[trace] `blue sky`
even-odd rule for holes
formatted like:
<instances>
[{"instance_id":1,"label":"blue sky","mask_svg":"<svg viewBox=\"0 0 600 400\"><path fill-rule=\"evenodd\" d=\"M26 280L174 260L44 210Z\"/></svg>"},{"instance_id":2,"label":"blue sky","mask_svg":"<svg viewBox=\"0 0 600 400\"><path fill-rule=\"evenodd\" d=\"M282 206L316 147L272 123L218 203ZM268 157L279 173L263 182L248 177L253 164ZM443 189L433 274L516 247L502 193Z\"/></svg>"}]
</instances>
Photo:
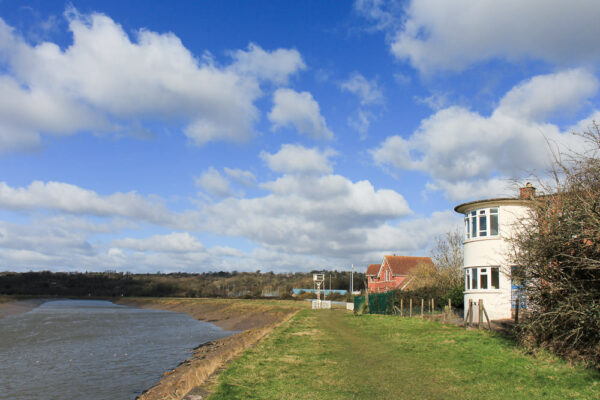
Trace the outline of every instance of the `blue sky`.
<instances>
[{"instance_id":1,"label":"blue sky","mask_svg":"<svg viewBox=\"0 0 600 400\"><path fill-rule=\"evenodd\" d=\"M515 195L510 180L546 171L550 158L549 147L578 150L585 145L570 132L586 130L600 115L598 104L600 47L600 5L595 1L483 1L318 1L284 2L210 1L203 2L103 1L50 2L0 0L0 270L117 270L130 272L236 270L306 271L317 268L346 269L379 261L384 254L427 255L434 238L461 225L461 217L452 211L456 204L475 199Z\"/></svg>"}]
</instances>

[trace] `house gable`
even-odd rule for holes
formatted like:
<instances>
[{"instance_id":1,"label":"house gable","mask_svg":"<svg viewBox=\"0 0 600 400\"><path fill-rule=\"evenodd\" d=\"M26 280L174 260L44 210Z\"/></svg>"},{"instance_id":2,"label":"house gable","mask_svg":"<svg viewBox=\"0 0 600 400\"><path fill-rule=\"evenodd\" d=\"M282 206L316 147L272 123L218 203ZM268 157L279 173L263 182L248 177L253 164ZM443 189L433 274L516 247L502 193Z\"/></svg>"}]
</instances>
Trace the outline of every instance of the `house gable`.
<instances>
[{"instance_id":1,"label":"house gable","mask_svg":"<svg viewBox=\"0 0 600 400\"><path fill-rule=\"evenodd\" d=\"M404 289L409 283L407 277L411 269L423 263L434 264L429 257L414 257L385 255L381 264L370 264L367 270L368 282L368 288L370 292L384 292L397 289Z\"/></svg>"}]
</instances>

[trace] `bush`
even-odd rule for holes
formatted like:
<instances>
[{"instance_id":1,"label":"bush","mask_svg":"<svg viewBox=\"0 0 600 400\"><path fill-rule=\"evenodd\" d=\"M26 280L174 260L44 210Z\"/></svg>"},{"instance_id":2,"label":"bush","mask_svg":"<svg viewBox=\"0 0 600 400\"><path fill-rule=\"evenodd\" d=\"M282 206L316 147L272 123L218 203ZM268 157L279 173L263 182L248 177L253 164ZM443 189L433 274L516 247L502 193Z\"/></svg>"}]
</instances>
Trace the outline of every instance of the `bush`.
<instances>
[{"instance_id":1,"label":"bush","mask_svg":"<svg viewBox=\"0 0 600 400\"><path fill-rule=\"evenodd\" d=\"M600 367L600 161L600 130L595 124L591 131L582 135L590 146L586 153L567 153L557 155L553 174L556 180L551 184L539 183L543 191L549 195L537 197L532 201L530 214L521 221L519 228L512 240L513 248L512 262L516 265L513 280L522 279L527 298L529 318L522 321L520 339L526 344L550 349L563 357L584 360Z\"/></svg>"}]
</instances>

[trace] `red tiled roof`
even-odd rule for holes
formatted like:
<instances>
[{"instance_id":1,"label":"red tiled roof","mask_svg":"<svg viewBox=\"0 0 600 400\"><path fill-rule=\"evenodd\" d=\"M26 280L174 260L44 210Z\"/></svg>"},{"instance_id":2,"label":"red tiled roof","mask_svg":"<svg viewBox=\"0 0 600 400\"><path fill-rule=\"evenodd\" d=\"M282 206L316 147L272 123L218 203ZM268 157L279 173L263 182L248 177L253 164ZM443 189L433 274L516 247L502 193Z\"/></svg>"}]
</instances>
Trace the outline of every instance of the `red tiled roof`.
<instances>
[{"instance_id":1,"label":"red tiled roof","mask_svg":"<svg viewBox=\"0 0 600 400\"><path fill-rule=\"evenodd\" d=\"M415 267L420 264L433 264L433 263L430 257L419 257L399 256L395 256L388 255L384 256L384 260L386 260L392 271L392 275L406 275Z\"/></svg>"},{"instance_id":2,"label":"red tiled roof","mask_svg":"<svg viewBox=\"0 0 600 400\"><path fill-rule=\"evenodd\" d=\"M381 264L370 264L367 269L366 274L367 275L377 275L378 272L380 268Z\"/></svg>"}]
</instances>

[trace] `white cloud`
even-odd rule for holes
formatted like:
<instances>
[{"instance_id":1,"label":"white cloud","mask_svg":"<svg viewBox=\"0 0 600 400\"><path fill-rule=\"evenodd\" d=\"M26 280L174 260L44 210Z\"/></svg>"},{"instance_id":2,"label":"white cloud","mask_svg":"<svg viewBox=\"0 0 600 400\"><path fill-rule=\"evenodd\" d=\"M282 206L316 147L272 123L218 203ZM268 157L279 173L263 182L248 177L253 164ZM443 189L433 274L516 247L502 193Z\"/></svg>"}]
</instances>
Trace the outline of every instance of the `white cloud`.
<instances>
[{"instance_id":1,"label":"white cloud","mask_svg":"<svg viewBox=\"0 0 600 400\"><path fill-rule=\"evenodd\" d=\"M13 224L6 222L0 221L0 248L18 254L32 255L36 253L40 254L40 258L51 259L64 252L69 252L75 257L85 255L93 255L94 251L93 247L80 232L74 231L50 224L33 223L32 226Z\"/></svg>"},{"instance_id":2,"label":"white cloud","mask_svg":"<svg viewBox=\"0 0 600 400\"><path fill-rule=\"evenodd\" d=\"M137 221L167 226L188 226L194 223L198 216L193 212L178 214L172 213L161 200L146 198L134 192L123 193L119 192L108 195L101 195L92 190L84 189L74 185L60 182L47 182L35 181L26 187L11 187L5 182L0 182L0 209L10 210L19 212L28 211L48 210L60 213L106 217L123 217Z\"/></svg>"},{"instance_id":3,"label":"white cloud","mask_svg":"<svg viewBox=\"0 0 600 400\"><path fill-rule=\"evenodd\" d=\"M254 103L263 93L259 84L261 80L271 80L277 83L285 83L289 76L306 68L297 50L277 49L270 53L251 43L247 51L232 52L234 60L229 66L219 67L208 57L198 60L173 33L158 33L143 29L133 32L133 41L119 24L104 14L82 15L70 8L66 14L73 40L72 44L63 49L53 42L44 42L32 47L0 18L0 53L6 66L0 75L0 152L31 148L39 145L41 135L70 135L81 131L126 132L135 128L135 124L151 123L158 120L181 128L193 143L200 145L212 140L244 141L252 136L259 112Z\"/></svg>"},{"instance_id":4,"label":"white cloud","mask_svg":"<svg viewBox=\"0 0 600 400\"><path fill-rule=\"evenodd\" d=\"M254 247L244 251L224 246L205 247L190 231L174 232L146 237L132 237L128 230L141 228L127 219L111 218L105 223L99 223L94 215L75 216L68 214L26 217L29 221L16 223L0 222L0 264L11 270L24 271L34 269L74 270L99 270L112 269L135 272L176 271L198 272L217 269L228 270L272 270L276 271L305 270L325 267L346 268L353 262L359 267L379 260L383 253L390 252L401 254L424 254L432 236L450 229L458 217L449 212L435 214L430 217L410 218L411 212L404 198L393 190L381 189L377 190L367 181L352 182L345 177L330 174L320 175L284 175L278 179L261 185L269 194L263 197L242 199L232 198L204 205L201 211L206 218L197 220L192 231L245 238ZM123 235L123 238L113 239L106 233ZM67 212L74 207L60 206Z\"/></svg>"},{"instance_id":5,"label":"white cloud","mask_svg":"<svg viewBox=\"0 0 600 400\"><path fill-rule=\"evenodd\" d=\"M243 186L247 187L251 187L255 185L256 179L255 175L249 171L238 169L233 169L226 167L224 169L225 173L235 181Z\"/></svg>"},{"instance_id":6,"label":"white cloud","mask_svg":"<svg viewBox=\"0 0 600 400\"><path fill-rule=\"evenodd\" d=\"M385 100L381 89L375 80L368 81L364 76L359 73L355 72L345 81L340 84L340 88L344 91L350 92L356 95L360 100L361 107L357 110L355 114L348 117L348 125L352 128L359 132L361 139L365 139L371 122L376 117L373 113L365 109L368 106L381 105Z\"/></svg>"},{"instance_id":7,"label":"white cloud","mask_svg":"<svg viewBox=\"0 0 600 400\"><path fill-rule=\"evenodd\" d=\"M584 69L572 69L553 74L537 76L514 87L503 97L495 113L503 114L534 121L541 121L554 114L577 110L590 98L594 96L598 90L598 81L596 77Z\"/></svg>"},{"instance_id":8,"label":"white cloud","mask_svg":"<svg viewBox=\"0 0 600 400\"><path fill-rule=\"evenodd\" d=\"M278 172L289 173L293 174L297 173L304 174L318 174L329 173L333 171L329 158L335 153L331 151L326 151L322 152L315 148L307 148L300 145L284 144L278 152L274 154L270 154L263 151L260 156L267 164L271 170Z\"/></svg>"},{"instance_id":9,"label":"white cloud","mask_svg":"<svg viewBox=\"0 0 600 400\"><path fill-rule=\"evenodd\" d=\"M505 190L494 190L490 185L497 188L497 183L508 178L519 177L534 171L543 172L550 164L549 144L575 149L582 143L555 125L538 121L544 116L562 111L565 107L580 108L598 89L597 81L592 75L580 70L571 70L533 78L517 86L506 94L495 111L488 117L461 107L454 106L442 109L421 122L419 127L410 137L390 136L377 148L371 151L375 162L379 164L387 164L403 169L426 171L435 180L429 184L429 188L443 190L450 199L457 200L477 197L481 191L476 188L484 188L492 193ZM550 84L558 90L549 93L545 86Z\"/></svg>"},{"instance_id":10,"label":"white cloud","mask_svg":"<svg viewBox=\"0 0 600 400\"><path fill-rule=\"evenodd\" d=\"M290 76L307 68L299 52L294 49L278 49L271 52L267 52L254 43L250 43L247 51L239 50L231 53L232 57L235 61L232 65L233 69L240 74L248 74L266 80L270 80L278 84L287 84Z\"/></svg>"},{"instance_id":11,"label":"white cloud","mask_svg":"<svg viewBox=\"0 0 600 400\"><path fill-rule=\"evenodd\" d=\"M201 252L205 250L204 246L197 239L186 232L182 233L176 232L164 235L157 235L142 239L124 238L126 239L115 240L110 243L111 248L127 249L145 252L185 253L190 252Z\"/></svg>"},{"instance_id":12,"label":"white cloud","mask_svg":"<svg viewBox=\"0 0 600 400\"><path fill-rule=\"evenodd\" d=\"M359 132L361 139L365 139L367 135L368 130L370 126L371 121L374 117L373 113L360 109L358 109L356 115L348 117L348 125L352 128Z\"/></svg>"},{"instance_id":13,"label":"white cloud","mask_svg":"<svg viewBox=\"0 0 600 400\"><path fill-rule=\"evenodd\" d=\"M579 65L599 60L600 44L596 39L600 34L600 9L596 0L581 0L575 4L564 0L506 0L502 1L488 0L476 1L466 0L448 1L426 0L412 0L400 11L395 1L361 1L356 3L360 12L375 23L377 29L389 31L392 52L398 59L407 60L421 72L428 73L437 70L461 70L474 63L496 58L512 60L537 59L560 65ZM396 22L402 18L402 25Z\"/></svg>"},{"instance_id":14,"label":"white cloud","mask_svg":"<svg viewBox=\"0 0 600 400\"><path fill-rule=\"evenodd\" d=\"M357 12L375 23L375 26L371 29L380 30L387 30L395 28L399 22L398 14L401 9L396 1L376 0L356 0L354 4L354 8Z\"/></svg>"},{"instance_id":15,"label":"white cloud","mask_svg":"<svg viewBox=\"0 0 600 400\"><path fill-rule=\"evenodd\" d=\"M268 117L272 124L274 130L284 127L293 126L300 133L305 134L314 139L319 139L330 140L334 136L327 126L325 119L320 112L320 107L309 92L297 92L291 89L278 89L274 95L274 105Z\"/></svg>"},{"instance_id":16,"label":"white cloud","mask_svg":"<svg viewBox=\"0 0 600 400\"><path fill-rule=\"evenodd\" d=\"M426 185L427 190L437 191L440 190L446 193L448 199L459 200L468 198L473 199L500 198L503 197L515 197L516 189L515 183L507 178L491 178L487 179L468 180L454 181L448 181L441 178L435 182L431 182Z\"/></svg>"},{"instance_id":17,"label":"white cloud","mask_svg":"<svg viewBox=\"0 0 600 400\"><path fill-rule=\"evenodd\" d=\"M203 172L200 177L196 178L196 185L200 187L205 191L211 195L218 197L227 197L233 194L233 193L228 180L218 171L214 167L210 167L208 170Z\"/></svg>"},{"instance_id":18,"label":"white cloud","mask_svg":"<svg viewBox=\"0 0 600 400\"><path fill-rule=\"evenodd\" d=\"M402 221L395 225L387 224L377 227L368 231L365 245L365 249L380 249L379 258L384 254L394 253L401 255L414 255L420 253L431 245L435 237L456 229L462 221L462 217L450 209L442 212L434 212L430 217L419 217Z\"/></svg>"},{"instance_id":19,"label":"white cloud","mask_svg":"<svg viewBox=\"0 0 600 400\"><path fill-rule=\"evenodd\" d=\"M268 249L286 254L315 255L321 257L338 257L347 258L349 253L357 254L365 251L364 244L366 230L375 228L391 220L409 215L411 211L404 198L395 191L383 189L376 190L368 181L352 182L340 175L285 175L274 181L263 183L262 187L270 191L267 196L256 198L236 199L230 198L208 206L205 210L208 220L207 228L216 233L239 237L244 237Z\"/></svg>"},{"instance_id":20,"label":"white cloud","mask_svg":"<svg viewBox=\"0 0 600 400\"><path fill-rule=\"evenodd\" d=\"M355 72L345 81L340 84L341 89L352 93L359 97L361 104L364 105L381 103L385 100L381 89L375 80L368 81L364 76L359 73Z\"/></svg>"}]
</instances>

